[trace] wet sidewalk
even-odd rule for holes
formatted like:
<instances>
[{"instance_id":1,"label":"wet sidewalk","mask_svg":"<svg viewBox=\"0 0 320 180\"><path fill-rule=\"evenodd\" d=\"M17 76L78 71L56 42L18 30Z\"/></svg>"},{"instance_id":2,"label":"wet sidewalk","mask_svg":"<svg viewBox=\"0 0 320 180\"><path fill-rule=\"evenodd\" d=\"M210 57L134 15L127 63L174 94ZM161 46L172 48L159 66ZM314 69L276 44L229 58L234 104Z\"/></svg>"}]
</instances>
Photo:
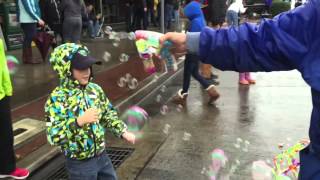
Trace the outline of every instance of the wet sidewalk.
<instances>
[{"instance_id":1,"label":"wet sidewalk","mask_svg":"<svg viewBox=\"0 0 320 180\"><path fill-rule=\"evenodd\" d=\"M119 168L118 173L121 179L158 180L204 180L209 179L209 167L211 163L211 150L218 148L223 150L228 158L228 163L223 171L224 175L228 176L233 180L250 180L253 161L263 160L271 165L273 157L281 152L277 146L281 145L286 148L307 137L311 107L311 99L310 90L301 78L299 73L295 71L290 72L268 73L256 73L257 84L250 86L238 86L238 74L231 72L219 72L221 84L218 89L222 96L216 103L214 107L206 104L207 96L198 83L193 81L189 93L187 107L182 110L169 102L157 103L154 98L159 94L165 96L172 94L181 87L181 74L171 81L165 94L159 89L148 97L149 101L143 105L151 115L149 123L144 129L144 136L135 147L150 141L158 140L161 145L156 147L157 152L149 158L145 166L141 169L136 169L137 165L141 159L153 152L153 148L145 147L142 151L140 149ZM160 113L160 109L165 103L169 106L169 112L164 115ZM233 165L234 172L230 172Z\"/></svg>"}]
</instances>

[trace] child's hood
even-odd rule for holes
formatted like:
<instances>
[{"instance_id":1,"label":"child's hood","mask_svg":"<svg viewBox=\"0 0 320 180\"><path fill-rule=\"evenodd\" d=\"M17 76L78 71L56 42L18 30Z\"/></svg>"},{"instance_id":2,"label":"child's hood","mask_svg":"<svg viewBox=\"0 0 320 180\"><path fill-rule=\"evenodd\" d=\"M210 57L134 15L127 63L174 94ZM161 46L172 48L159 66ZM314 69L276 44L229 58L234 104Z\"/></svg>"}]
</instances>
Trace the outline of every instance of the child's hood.
<instances>
[{"instance_id":1,"label":"child's hood","mask_svg":"<svg viewBox=\"0 0 320 180\"><path fill-rule=\"evenodd\" d=\"M201 4L199 2L193 1L189 3L185 6L184 10L184 14L189 20L193 20L193 19L198 17L202 17L203 15L201 8Z\"/></svg>"},{"instance_id":2,"label":"child's hood","mask_svg":"<svg viewBox=\"0 0 320 180\"><path fill-rule=\"evenodd\" d=\"M85 53L89 54L89 51L86 46L80 45L81 44L69 43L65 43L55 48L50 57L50 63L53 68L53 70L57 72L59 80L62 81L69 79L72 77L71 66L71 61L76 52Z\"/></svg>"}]
</instances>

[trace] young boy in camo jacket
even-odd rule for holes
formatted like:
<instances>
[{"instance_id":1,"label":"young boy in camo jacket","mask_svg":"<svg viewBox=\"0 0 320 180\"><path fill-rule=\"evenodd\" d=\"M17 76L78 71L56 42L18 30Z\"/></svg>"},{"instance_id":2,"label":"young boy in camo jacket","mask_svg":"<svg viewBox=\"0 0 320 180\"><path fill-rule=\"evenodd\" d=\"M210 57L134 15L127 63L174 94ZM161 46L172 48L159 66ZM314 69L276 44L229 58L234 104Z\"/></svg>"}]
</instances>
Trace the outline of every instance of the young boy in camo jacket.
<instances>
[{"instance_id":1,"label":"young boy in camo jacket","mask_svg":"<svg viewBox=\"0 0 320 180\"><path fill-rule=\"evenodd\" d=\"M87 48L82 45L71 43L66 43L56 48L51 55L50 62L54 69L58 74L60 82L50 95L45 105L45 109L47 125L47 136L49 143L60 147L66 158L66 165L69 175L69 179L93 180L96 179L117 179L115 171L110 160L105 151L105 128L117 136L123 138L132 143L135 141L135 136L131 133L127 132L126 126L119 118L117 113L99 85L92 82L92 65L100 62L90 56Z\"/></svg>"}]
</instances>

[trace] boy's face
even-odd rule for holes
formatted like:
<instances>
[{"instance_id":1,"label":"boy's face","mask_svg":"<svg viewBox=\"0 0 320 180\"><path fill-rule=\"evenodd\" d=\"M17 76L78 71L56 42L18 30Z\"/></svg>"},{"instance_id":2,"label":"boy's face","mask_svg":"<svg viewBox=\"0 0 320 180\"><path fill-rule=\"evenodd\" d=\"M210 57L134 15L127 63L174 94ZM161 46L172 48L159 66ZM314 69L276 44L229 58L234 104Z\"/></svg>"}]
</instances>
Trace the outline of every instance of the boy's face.
<instances>
[{"instance_id":1,"label":"boy's face","mask_svg":"<svg viewBox=\"0 0 320 180\"><path fill-rule=\"evenodd\" d=\"M76 79L74 80L78 80L81 85L87 85L89 82L90 75L91 73L90 68L86 68L88 69L82 70L72 69L73 75L73 77Z\"/></svg>"}]
</instances>

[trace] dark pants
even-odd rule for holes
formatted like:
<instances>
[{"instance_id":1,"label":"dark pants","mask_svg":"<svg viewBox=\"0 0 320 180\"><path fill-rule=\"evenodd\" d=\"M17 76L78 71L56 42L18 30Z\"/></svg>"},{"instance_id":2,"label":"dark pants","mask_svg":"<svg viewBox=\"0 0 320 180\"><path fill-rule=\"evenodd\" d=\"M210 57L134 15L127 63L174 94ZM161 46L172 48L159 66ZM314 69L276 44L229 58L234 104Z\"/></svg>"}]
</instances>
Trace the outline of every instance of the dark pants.
<instances>
[{"instance_id":1,"label":"dark pants","mask_svg":"<svg viewBox=\"0 0 320 180\"><path fill-rule=\"evenodd\" d=\"M143 11L145 10L141 7L136 7L138 8L135 8L134 18L135 30L139 30L143 29L146 30L147 28L147 19L146 12ZM143 27L141 26L141 22L143 22Z\"/></svg>"},{"instance_id":2,"label":"dark pants","mask_svg":"<svg viewBox=\"0 0 320 180\"><path fill-rule=\"evenodd\" d=\"M127 6L126 9L126 26L127 32L130 32L134 30L133 28L134 26L134 8L131 6Z\"/></svg>"},{"instance_id":3,"label":"dark pants","mask_svg":"<svg viewBox=\"0 0 320 180\"><path fill-rule=\"evenodd\" d=\"M23 48L25 49L26 48L31 48L31 44L33 39L37 33L37 23L22 23L20 24L24 34Z\"/></svg>"},{"instance_id":4,"label":"dark pants","mask_svg":"<svg viewBox=\"0 0 320 180\"><path fill-rule=\"evenodd\" d=\"M199 73L199 58L197 55L187 54L186 57L184 67L183 86L182 94L183 93L187 93L190 85L191 77L191 76L195 78L202 86L205 90L206 89L210 86L210 83L202 77Z\"/></svg>"},{"instance_id":5,"label":"dark pants","mask_svg":"<svg viewBox=\"0 0 320 180\"><path fill-rule=\"evenodd\" d=\"M149 7L151 8L148 8L147 21L149 26L149 15L150 17L151 23L155 26L157 26L155 15L155 13L153 7Z\"/></svg>"},{"instance_id":6,"label":"dark pants","mask_svg":"<svg viewBox=\"0 0 320 180\"><path fill-rule=\"evenodd\" d=\"M102 154L96 157L88 159L89 160L75 160L67 158L66 159L66 167L68 171L69 175L69 180L117 180L117 177L111 161L106 152L103 152Z\"/></svg>"},{"instance_id":7,"label":"dark pants","mask_svg":"<svg viewBox=\"0 0 320 180\"><path fill-rule=\"evenodd\" d=\"M79 43L80 41L82 29L82 18L80 17L72 17L68 18L65 18L63 22L63 37L65 42Z\"/></svg>"},{"instance_id":8,"label":"dark pants","mask_svg":"<svg viewBox=\"0 0 320 180\"><path fill-rule=\"evenodd\" d=\"M4 97L4 98L0 100L0 174L10 174L16 167L16 163L14 150L13 145L14 145L14 141L12 127L11 115L10 104L10 97Z\"/></svg>"},{"instance_id":9,"label":"dark pants","mask_svg":"<svg viewBox=\"0 0 320 180\"><path fill-rule=\"evenodd\" d=\"M309 135L311 142L309 146L302 151L300 153L300 161L301 165L299 175L299 180L316 180L320 179L320 125L320 92L316 91L317 90L312 89L312 101L313 107L309 131Z\"/></svg>"},{"instance_id":10,"label":"dark pants","mask_svg":"<svg viewBox=\"0 0 320 180\"><path fill-rule=\"evenodd\" d=\"M165 8L164 12L165 10L164 18L165 28L169 30L171 27L171 23L172 17L174 6L170 4L165 4Z\"/></svg>"}]
</instances>

